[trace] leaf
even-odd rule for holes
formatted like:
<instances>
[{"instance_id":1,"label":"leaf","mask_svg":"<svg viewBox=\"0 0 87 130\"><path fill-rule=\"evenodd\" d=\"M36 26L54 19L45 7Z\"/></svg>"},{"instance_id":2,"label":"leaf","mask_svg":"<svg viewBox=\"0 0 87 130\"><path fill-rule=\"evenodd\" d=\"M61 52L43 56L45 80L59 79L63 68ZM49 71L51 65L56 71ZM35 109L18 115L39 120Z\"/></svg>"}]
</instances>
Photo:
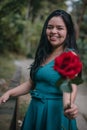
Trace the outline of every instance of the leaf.
<instances>
[{"instance_id":1,"label":"leaf","mask_svg":"<svg viewBox=\"0 0 87 130\"><path fill-rule=\"evenodd\" d=\"M66 80L61 77L56 83L56 86L58 87Z\"/></svg>"},{"instance_id":2,"label":"leaf","mask_svg":"<svg viewBox=\"0 0 87 130\"><path fill-rule=\"evenodd\" d=\"M78 85L82 83L83 83L83 79L79 77L76 77L69 82L74 83Z\"/></svg>"},{"instance_id":3,"label":"leaf","mask_svg":"<svg viewBox=\"0 0 87 130\"><path fill-rule=\"evenodd\" d=\"M56 85L61 91L66 92L72 92L71 82L68 80L66 80L62 78L59 78L61 79L57 81L56 84Z\"/></svg>"},{"instance_id":4,"label":"leaf","mask_svg":"<svg viewBox=\"0 0 87 130\"><path fill-rule=\"evenodd\" d=\"M83 79L79 77L75 77L74 79L68 80L61 77L60 80L59 79L56 83L56 85L61 91L66 92L70 92L68 93L72 92L72 88L71 84L73 83L78 85L82 83L83 83Z\"/></svg>"},{"instance_id":5,"label":"leaf","mask_svg":"<svg viewBox=\"0 0 87 130\"><path fill-rule=\"evenodd\" d=\"M59 87L61 91L66 92L67 92L71 93L72 91L71 83L66 80L59 86Z\"/></svg>"}]
</instances>

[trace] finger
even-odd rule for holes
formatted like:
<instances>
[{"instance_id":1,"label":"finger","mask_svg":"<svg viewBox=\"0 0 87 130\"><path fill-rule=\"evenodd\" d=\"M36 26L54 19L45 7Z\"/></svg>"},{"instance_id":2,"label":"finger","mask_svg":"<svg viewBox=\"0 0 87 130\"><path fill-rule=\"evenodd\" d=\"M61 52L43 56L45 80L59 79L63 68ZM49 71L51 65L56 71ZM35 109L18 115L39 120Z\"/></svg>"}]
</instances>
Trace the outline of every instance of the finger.
<instances>
[{"instance_id":1,"label":"finger","mask_svg":"<svg viewBox=\"0 0 87 130\"><path fill-rule=\"evenodd\" d=\"M72 115L78 114L78 110L74 110L76 111L73 111L69 114Z\"/></svg>"},{"instance_id":2,"label":"finger","mask_svg":"<svg viewBox=\"0 0 87 130\"><path fill-rule=\"evenodd\" d=\"M3 102L2 98L1 100L0 98L0 104L4 103Z\"/></svg>"},{"instance_id":3,"label":"finger","mask_svg":"<svg viewBox=\"0 0 87 130\"><path fill-rule=\"evenodd\" d=\"M71 119L73 119L77 117L77 114L73 115L68 117Z\"/></svg>"},{"instance_id":4,"label":"finger","mask_svg":"<svg viewBox=\"0 0 87 130\"><path fill-rule=\"evenodd\" d=\"M7 101L4 99L3 102L4 103Z\"/></svg>"},{"instance_id":5,"label":"finger","mask_svg":"<svg viewBox=\"0 0 87 130\"><path fill-rule=\"evenodd\" d=\"M0 100L0 104L7 102L6 101L6 99L2 97Z\"/></svg>"},{"instance_id":6,"label":"finger","mask_svg":"<svg viewBox=\"0 0 87 130\"><path fill-rule=\"evenodd\" d=\"M68 109L64 112L66 114L70 113L74 111L73 109Z\"/></svg>"},{"instance_id":7,"label":"finger","mask_svg":"<svg viewBox=\"0 0 87 130\"><path fill-rule=\"evenodd\" d=\"M73 113L74 111L78 111L78 108L76 107L72 107L69 109L65 110L65 113Z\"/></svg>"},{"instance_id":8,"label":"finger","mask_svg":"<svg viewBox=\"0 0 87 130\"><path fill-rule=\"evenodd\" d=\"M73 115L72 116L70 115L64 115L69 119L73 119L77 117L77 114Z\"/></svg>"},{"instance_id":9,"label":"finger","mask_svg":"<svg viewBox=\"0 0 87 130\"><path fill-rule=\"evenodd\" d=\"M76 117L78 115L78 111L75 111L71 113L64 113L65 116L68 116L72 118L72 117Z\"/></svg>"},{"instance_id":10,"label":"finger","mask_svg":"<svg viewBox=\"0 0 87 130\"><path fill-rule=\"evenodd\" d=\"M66 112L63 114L66 116L70 116L68 117L72 118L78 115L78 110L76 109L77 110Z\"/></svg>"},{"instance_id":11,"label":"finger","mask_svg":"<svg viewBox=\"0 0 87 130\"><path fill-rule=\"evenodd\" d=\"M76 118L78 114L78 111L74 111L73 113L68 113L64 115L71 119Z\"/></svg>"}]
</instances>

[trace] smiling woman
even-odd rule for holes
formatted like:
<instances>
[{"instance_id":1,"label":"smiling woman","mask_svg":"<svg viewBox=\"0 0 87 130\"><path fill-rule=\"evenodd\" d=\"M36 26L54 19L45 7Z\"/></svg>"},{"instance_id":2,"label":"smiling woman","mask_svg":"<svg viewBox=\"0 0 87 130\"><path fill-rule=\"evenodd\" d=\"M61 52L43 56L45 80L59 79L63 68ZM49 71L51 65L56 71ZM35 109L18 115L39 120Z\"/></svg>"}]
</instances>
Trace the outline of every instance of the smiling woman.
<instances>
[{"instance_id":1,"label":"smiling woman","mask_svg":"<svg viewBox=\"0 0 87 130\"><path fill-rule=\"evenodd\" d=\"M56 82L61 79L61 75L60 73L55 71L53 67L55 62L54 62L56 57L64 53L66 49L70 49L75 50L76 53L78 51L76 43L75 32L73 24L71 17L68 13L63 10L54 10L48 17L45 22L43 27L41 36L38 47L36 52L35 59L31 66L30 71L30 79L26 82L18 86L14 89L7 91L0 99L0 103L6 102L9 98L11 96L17 96L25 94L30 93L32 99L30 103L26 114L23 122L21 130L77 130L76 120L75 119L77 116L78 112L78 108L76 104L74 102L76 97L77 91L77 85L72 86L73 89L71 99L71 107L64 111L63 102L63 92L58 88L60 87L56 87ZM70 129L68 129L69 123L69 119L71 119L71 124Z\"/></svg>"}]
</instances>

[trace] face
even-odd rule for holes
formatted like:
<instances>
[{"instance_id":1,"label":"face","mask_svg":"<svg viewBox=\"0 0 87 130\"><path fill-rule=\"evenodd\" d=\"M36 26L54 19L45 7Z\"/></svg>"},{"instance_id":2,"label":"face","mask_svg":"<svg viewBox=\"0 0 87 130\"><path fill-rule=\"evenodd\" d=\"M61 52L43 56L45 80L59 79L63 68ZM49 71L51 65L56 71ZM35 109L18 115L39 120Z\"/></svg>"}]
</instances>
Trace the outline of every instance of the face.
<instances>
[{"instance_id":1,"label":"face","mask_svg":"<svg viewBox=\"0 0 87 130\"><path fill-rule=\"evenodd\" d=\"M56 16L56 17L51 18L48 23L46 31L46 33L48 40L53 47L57 47L63 45L64 40L66 39L67 33L67 29L65 24L63 20L60 16Z\"/></svg>"}]
</instances>

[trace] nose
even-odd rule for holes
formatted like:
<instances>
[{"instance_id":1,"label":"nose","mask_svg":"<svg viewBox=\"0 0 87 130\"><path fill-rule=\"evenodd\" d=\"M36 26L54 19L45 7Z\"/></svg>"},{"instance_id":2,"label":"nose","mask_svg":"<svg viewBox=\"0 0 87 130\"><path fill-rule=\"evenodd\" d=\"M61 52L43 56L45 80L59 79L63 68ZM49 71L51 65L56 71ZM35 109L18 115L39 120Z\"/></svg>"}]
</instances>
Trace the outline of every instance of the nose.
<instances>
[{"instance_id":1,"label":"nose","mask_svg":"<svg viewBox=\"0 0 87 130\"><path fill-rule=\"evenodd\" d=\"M57 28L53 27L55 28L52 28L51 32L53 33L57 33L58 32Z\"/></svg>"}]
</instances>

